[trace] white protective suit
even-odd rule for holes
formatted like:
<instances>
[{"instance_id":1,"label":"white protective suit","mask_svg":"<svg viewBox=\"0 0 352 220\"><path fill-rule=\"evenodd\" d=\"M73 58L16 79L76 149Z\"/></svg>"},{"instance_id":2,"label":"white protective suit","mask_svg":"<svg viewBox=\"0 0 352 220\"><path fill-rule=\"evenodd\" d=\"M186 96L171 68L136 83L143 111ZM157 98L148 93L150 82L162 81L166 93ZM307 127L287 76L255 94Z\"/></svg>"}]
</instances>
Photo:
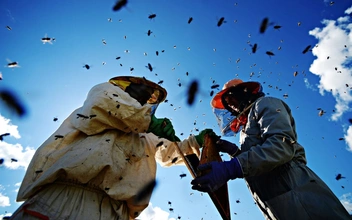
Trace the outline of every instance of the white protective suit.
<instances>
[{"instance_id":1,"label":"white protective suit","mask_svg":"<svg viewBox=\"0 0 352 220\"><path fill-rule=\"evenodd\" d=\"M156 161L163 166L169 166L182 163L182 160L172 163L175 157L181 158L176 150L176 143L158 137L151 133L145 133L149 126L151 118L150 113L151 109L149 103L142 106L119 87L107 82L92 87L83 106L74 111L52 135L37 150L28 168L17 197L17 201L26 201L13 215L12 219L95 219L117 219L122 220L135 218L148 206L151 195L147 195L142 201L135 201L134 198L139 190L156 177ZM177 143L184 155L195 153L199 157L199 147L193 135L187 139Z\"/></svg>"},{"instance_id":2,"label":"white protective suit","mask_svg":"<svg viewBox=\"0 0 352 220\"><path fill-rule=\"evenodd\" d=\"M245 127L241 132L240 136L241 148L241 153L236 156L240 163L242 168L244 177L251 192L257 204L263 213L266 219L298 220L319 219L351 219L351 217L338 199L324 182L311 170L306 165L306 161L304 148L297 141L297 137L294 120L291 114L291 110L282 100L271 97L261 97L255 101L248 114L248 120Z\"/></svg>"}]
</instances>

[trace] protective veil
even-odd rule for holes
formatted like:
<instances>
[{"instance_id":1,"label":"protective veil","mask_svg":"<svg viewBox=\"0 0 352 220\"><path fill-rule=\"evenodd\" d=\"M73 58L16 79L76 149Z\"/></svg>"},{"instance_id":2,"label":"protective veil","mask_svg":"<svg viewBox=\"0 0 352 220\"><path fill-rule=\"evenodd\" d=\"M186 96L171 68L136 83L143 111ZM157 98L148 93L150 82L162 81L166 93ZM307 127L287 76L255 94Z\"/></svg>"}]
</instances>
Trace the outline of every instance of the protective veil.
<instances>
[{"instance_id":1,"label":"protective veil","mask_svg":"<svg viewBox=\"0 0 352 220\"><path fill-rule=\"evenodd\" d=\"M37 150L28 168L18 194L17 201L26 201L13 215L14 219L30 218L28 213L40 217L54 219L129 219L137 217L148 205L151 195L147 195L142 201L135 201L135 196L140 189L156 177L156 162L163 166L173 166L172 159L178 156L175 143L158 137L151 133L146 133L151 119L152 104L146 104L142 106L119 87L107 81L92 88L83 106L74 111L63 123ZM177 143L183 153L188 154L194 153L199 157L199 147L193 135L187 139ZM182 160L178 160L176 164L181 164Z\"/></svg>"}]
</instances>

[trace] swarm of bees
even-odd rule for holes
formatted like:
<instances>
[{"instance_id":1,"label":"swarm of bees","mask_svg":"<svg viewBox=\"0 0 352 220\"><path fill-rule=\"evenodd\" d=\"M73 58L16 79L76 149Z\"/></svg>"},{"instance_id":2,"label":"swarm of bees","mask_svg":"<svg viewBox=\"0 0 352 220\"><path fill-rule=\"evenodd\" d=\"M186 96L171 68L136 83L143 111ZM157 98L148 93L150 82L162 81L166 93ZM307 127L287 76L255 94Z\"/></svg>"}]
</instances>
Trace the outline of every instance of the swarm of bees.
<instances>
[{"instance_id":1,"label":"swarm of bees","mask_svg":"<svg viewBox=\"0 0 352 220\"><path fill-rule=\"evenodd\" d=\"M13 93L8 93L1 90L0 96L6 105L12 109L19 115L22 115L26 112L24 107L19 103L16 97ZM200 93L200 85L198 80L193 80L188 86L184 86L185 82L178 82L177 85L187 90L187 105L194 105L198 94ZM261 22L259 28L259 33L263 34L270 31L270 27L273 27L274 30L285 30L286 26L282 27L283 26L277 24L275 25L271 22L270 22L268 17L265 17ZM156 185L156 181L152 181L142 188L135 199L141 200L152 191ZM127 6L128 0L117 0L115 4L111 9L116 12ZM248 40L246 48L250 50L252 54L257 53L259 47L257 43L253 43ZM45 34L45 36L41 38L42 44L52 44L55 42L55 38L49 37ZM209 94L211 98L215 92L214 90L218 90L220 85L218 84L214 84L210 86L210 90ZM220 27L226 23L225 17L220 17L222 18L218 19L215 27ZM77 114L77 117L83 120L90 119L96 116L92 115L83 115ZM18 62L8 62L7 67L12 68L20 67ZM149 72L153 72L157 75L154 70L155 66L154 68L150 62L145 67ZM306 54L310 51L312 51L312 45L307 45L302 52L302 54ZM274 55L276 58L280 52L275 52L277 55L275 56L274 52L266 50L265 54L272 58ZM153 20L157 17L157 14L152 13L143 18ZM196 25L197 21L196 19L196 23L192 23L194 19L193 17L189 17L186 25L189 24ZM59 134L58 134L54 136L55 140L59 140L65 137ZM323 116L326 112L321 109L317 109L319 110L318 116ZM0 140L2 141L4 137L10 135L9 133L5 133L0 135ZM261 75L254 71L250 73L250 77ZM178 160L177 156L173 158L170 158L172 163L176 163ZM336 181L344 178L341 174L336 175ZM149 29L146 33L147 37L152 35L153 31ZM83 68L88 70L92 67L88 64L84 64ZM160 147L164 144L162 140L155 147ZM187 176L183 173L179 175L181 179ZM159 80L158 83L160 85L164 84L164 80ZM295 77L298 75L298 71L294 71L293 75ZM102 41L103 45L106 45L107 43L104 38ZM159 56L159 51L157 49L155 52L156 56ZM134 71L134 67L129 67L130 72ZM9 31L13 29L9 26L5 26ZM17 162L17 160L12 157L11 162ZM254 34L249 34L248 37L254 38ZM236 61L237 65L241 60L239 57ZM122 58L118 55L115 60L119 60ZM288 94L284 94L283 97L288 99ZM174 66L171 70L176 70L175 72L176 74L177 70ZM53 121L57 121L58 117L54 117ZM4 160L0 158L0 164L2 164ZM301 27L301 22L298 22L297 25ZM187 50L191 51L191 47L187 47ZM352 118L348 120L352 125ZM125 50L124 53L129 53L129 50ZM146 56L149 54L145 51L144 56ZM117 103L116 108L118 108L121 106ZM173 208L170 207L169 211L172 212ZM239 198L235 203L240 203ZM334 2L330 2L330 6L334 4ZM107 21L112 22L111 17ZM176 50L176 44L172 47ZM278 50L283 49L279 45ZM216 47L212 51L217 52ZM161 54L165 52L165 50L161 50ZM186 76L188 76L190 72L186 72ZM279 108L276 112L282 112ZM125 34L124 39L128 38ZM261 43L260 48L264 47ZM106 187L106 190L109 190L109 187ZM233 23L237 23L236 19ZM190 53L194 51L192 46L192 50ZM107 63L103 62L103 66ZM119 66L123 66L121 62ZM165 103L169 102L165 99ZM43 171L41 171L35 171L39 173ZM169 200L169 204L171 207L171 203ZM182 217L178 216L178 220ZM130 160L130 157L125 160ZM194 130L199 131L198 128ZM330 55L326 58L329 59ZM184 23L187 20L183 20ZM145 37L145 31L143 35ZM249 44L250 48L247 48ZM122 22L121 18L119 21ZM159 58L163 57L161 55ZM337 68L334 69L337 71ZM348 84L345 85L348 87ZM156 31L156 29L152 29ZM215 62L213 65L215 66ZM244 61L240 62L243 63Z\"/></svg>"}]
</instances>

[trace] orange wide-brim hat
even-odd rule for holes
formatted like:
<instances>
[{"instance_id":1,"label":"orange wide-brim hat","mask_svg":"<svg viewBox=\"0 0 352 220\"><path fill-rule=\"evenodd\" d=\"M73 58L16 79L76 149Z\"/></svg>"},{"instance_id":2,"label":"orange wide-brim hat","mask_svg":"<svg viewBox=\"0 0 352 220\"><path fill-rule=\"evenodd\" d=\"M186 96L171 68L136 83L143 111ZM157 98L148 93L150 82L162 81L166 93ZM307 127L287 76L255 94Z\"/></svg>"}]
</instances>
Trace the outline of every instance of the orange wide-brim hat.
<instances>
[{"instance_id":1,"label":"orange wide-brim hat","mask_svg":"<svg viewBox=\"0 0 352 220\"><path fill-rule=\"evenodd\" d=\"M233 79L225 83L221 91L217 93L211 101L211 106L214 108L221 109L225 109L225 108L222 102L222 95L224 95L230 88L235 87L241 87L254 94L258 93L260 91L261 85L259 82L244 82L240 79Z\"/></svg>"}]
</instances>

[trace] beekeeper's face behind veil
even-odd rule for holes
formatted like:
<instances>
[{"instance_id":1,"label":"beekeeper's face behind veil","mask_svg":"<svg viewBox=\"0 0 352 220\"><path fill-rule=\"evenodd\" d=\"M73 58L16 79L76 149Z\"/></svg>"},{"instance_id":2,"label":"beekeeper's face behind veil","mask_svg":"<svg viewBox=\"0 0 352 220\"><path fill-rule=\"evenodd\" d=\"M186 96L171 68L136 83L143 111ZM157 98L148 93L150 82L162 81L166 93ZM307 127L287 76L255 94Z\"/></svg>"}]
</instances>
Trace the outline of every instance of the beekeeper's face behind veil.
<instances>
[{"instance_id":1,"label":"beekeeper's face behind veil","mask_svg":"<svg viewBox=\"0 0 352 220\"><path fill-rule=\"evenodd\" d=\"M227 136L231 136L240 131L247 121L247 114L249 109L256 99L264 95L261 84L257 82L244 82L239 79L233 79L224 84L223 89L217 93L211 101L211 105L214 113L217 119L222 135Z\"/></svg>"},{"instance_id":2,"label":"beekeeper's face behind veil","mask_svg":"<svg viewBox=\"0 0 352 220\"><path fill-rule=\"evenodd\" d=\"M142 106L146 104L150 104L152 109L150 114L154 115L159 103L165 100L167 94L166 90L157 84L144 78L140 77L122 76L110 78L109 82L121 88L133 98L139 102Z\"/></svg>"}]
</instances>

